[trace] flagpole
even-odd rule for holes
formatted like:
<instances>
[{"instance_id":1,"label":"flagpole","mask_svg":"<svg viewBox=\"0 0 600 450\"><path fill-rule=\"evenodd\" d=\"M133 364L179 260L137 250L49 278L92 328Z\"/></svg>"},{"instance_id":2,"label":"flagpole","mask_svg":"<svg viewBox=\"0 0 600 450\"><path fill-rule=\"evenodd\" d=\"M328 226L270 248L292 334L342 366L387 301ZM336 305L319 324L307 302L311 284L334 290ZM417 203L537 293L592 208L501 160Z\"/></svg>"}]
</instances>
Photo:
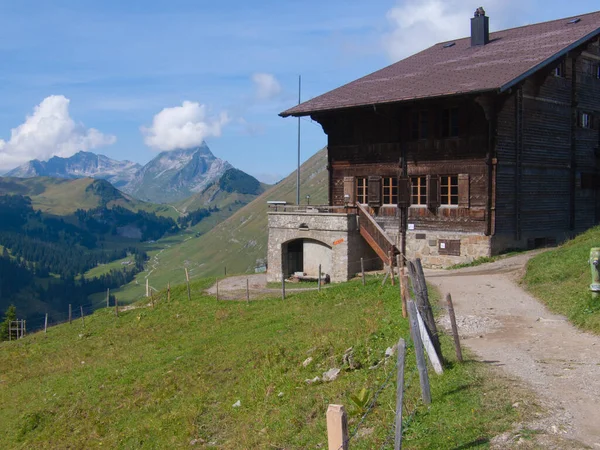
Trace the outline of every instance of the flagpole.
<instances>
[{"instance_id":1,"label":"flagpole","mask_svg":"<svg viewBox=\"0 0 600 450\"><path fill-rule=\"evenodd\" d=\"M300 146L301 142L300 127L300 116L298 116L298 124L297 129L298 127L297 146L297 178L296 201L297 205L300 205ZM301 75L299 75L298 84L298 104L302 103L301 102Z\"/></svg>"}]
</instances>

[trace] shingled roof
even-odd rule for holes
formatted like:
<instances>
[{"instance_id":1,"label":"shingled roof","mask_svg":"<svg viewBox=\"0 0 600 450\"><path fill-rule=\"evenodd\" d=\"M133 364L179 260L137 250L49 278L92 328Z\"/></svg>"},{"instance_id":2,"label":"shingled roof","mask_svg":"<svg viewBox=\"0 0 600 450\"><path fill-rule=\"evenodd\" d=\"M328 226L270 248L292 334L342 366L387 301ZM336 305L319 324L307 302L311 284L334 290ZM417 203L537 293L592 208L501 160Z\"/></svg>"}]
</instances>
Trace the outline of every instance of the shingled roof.
<instances>
[{"instance_id":1,"label":"shingled roof","mask_svg":"<svg viewBox=\"0 0 600 450\"><path fill-rule=\"evenodd\" d=\"M489 91L503 92L538 70L558 59L571 50L600 34L600 11L592 13L490 33L490 41L487 45L471 47L470 37L439 43L423 51L366 76L296 106L281 113L281 117L310 115L314 113L352 107L374 105L419 99ZM453 42L452 46L444 46Z\"/></svg>"}]
</instances>

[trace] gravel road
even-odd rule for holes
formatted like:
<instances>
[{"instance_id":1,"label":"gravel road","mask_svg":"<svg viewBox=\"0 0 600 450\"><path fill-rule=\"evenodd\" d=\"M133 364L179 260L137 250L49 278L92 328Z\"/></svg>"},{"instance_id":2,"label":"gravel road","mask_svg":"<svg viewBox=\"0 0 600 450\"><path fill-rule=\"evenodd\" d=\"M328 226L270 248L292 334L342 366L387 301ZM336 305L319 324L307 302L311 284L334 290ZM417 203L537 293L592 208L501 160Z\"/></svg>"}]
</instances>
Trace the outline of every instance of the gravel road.
<instances>
[{"instance_id":1,"label":"gravel road","mask_svg":"<svg viewBox=\"0 0 600 450\"><path fill-rule=\"evenodd\" d=\"M500 368L510 377L522 380L524 384L533 390L550 412L551 416L534 425L547 434L577 441L570 443L569 448L600 448L600 337L579 331L570 324L564 317L550 313L541 303L522 289L518 284L527 261L533 254L527 253L481 266L450 271L426 270L427 281L438 287L444 296L448 291L452 294L459 330L463 344L473 350L480 360ZM448 317L440 319L443 326L448 326ZM549 447L562 449L561 443Z\"/></svg>"}]
</instances>

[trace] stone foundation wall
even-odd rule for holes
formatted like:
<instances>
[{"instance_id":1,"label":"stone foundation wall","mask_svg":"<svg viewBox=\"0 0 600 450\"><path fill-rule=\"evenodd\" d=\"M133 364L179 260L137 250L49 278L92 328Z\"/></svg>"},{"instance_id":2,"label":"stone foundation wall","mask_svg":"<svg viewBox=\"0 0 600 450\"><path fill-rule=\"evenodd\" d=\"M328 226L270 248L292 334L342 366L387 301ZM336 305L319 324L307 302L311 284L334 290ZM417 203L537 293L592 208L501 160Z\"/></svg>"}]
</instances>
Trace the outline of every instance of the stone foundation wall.
<instances>
[{"instance_id":1,"label":"stone foundation wall","mask_svg":"<svg viewBox=\"0 0 600 450\"><path fill-rule=\"evenodd\" d=\"M409 259L420 257L423 265L427 267L438 268L447 267L456 264L472 262L474 260L481 257L488 257L492 255L492 241L491 237L480 234L472 233L463 233L443 231L431 231L408 231L406 252ZM449 250L449 245L456 246L457 240L460 244L459 249L461 255L449 255L443 254L445 250Z\"/></svg>"},{"instance_id":2,"label":"stone foundation wall","mask_svg":"<svg viewBox=\"0 0 600 450\"><path fill-rule=\"evenodd\" d=\"M268 217L268 260L267 281L272 282L280 282L282 274L285 269L283 259L287 257L286 250L286 244L297 239L304 239L318 241L331 248L330 259L331 269L329 274L332 282L338 282L347 281L360 271L360 257L364 258L365 264L365 270L379 268L381 264L376 255L359 233L356 214L317 213L303 212L292 213L278 212L269 212ZM312 267L319 264L313 257L305 266ZM325 250L321 248L318 252L326 259Z\"/></svg>"}]
</instances>

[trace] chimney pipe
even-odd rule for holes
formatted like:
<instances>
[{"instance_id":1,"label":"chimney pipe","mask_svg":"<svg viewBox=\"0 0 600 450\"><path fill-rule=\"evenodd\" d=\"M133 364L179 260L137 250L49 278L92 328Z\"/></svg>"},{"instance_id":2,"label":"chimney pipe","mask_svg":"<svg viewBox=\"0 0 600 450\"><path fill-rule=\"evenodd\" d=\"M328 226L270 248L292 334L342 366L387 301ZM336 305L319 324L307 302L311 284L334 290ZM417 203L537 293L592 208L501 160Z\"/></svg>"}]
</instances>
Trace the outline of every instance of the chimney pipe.
<instances>
[{"instance_id":1,"label":"chimney pipe","mask_svg":"<svg viewBox=\"0 0 600 450\"><path fill-rule=\"evenodd\" d=\"M483 7L480 7L475 11L474 16L471 20L471 46L480 46L485 45L489 43L489 18L485 14Z\"/></svg>"}]
</instances>

